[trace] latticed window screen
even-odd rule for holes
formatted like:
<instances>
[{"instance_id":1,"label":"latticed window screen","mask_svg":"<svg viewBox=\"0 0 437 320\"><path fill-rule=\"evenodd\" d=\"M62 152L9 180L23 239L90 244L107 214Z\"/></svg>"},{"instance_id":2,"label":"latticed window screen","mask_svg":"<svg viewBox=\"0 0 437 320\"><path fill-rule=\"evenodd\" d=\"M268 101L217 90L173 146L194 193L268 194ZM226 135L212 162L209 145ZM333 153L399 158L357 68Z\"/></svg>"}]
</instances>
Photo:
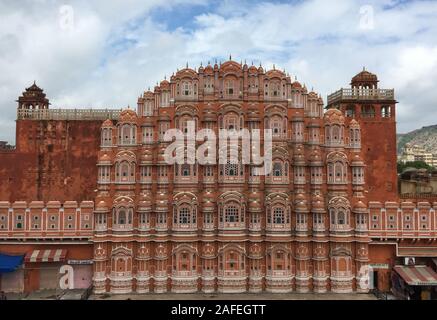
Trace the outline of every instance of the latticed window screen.
<instances>
[{"instance_id":1,"label":"latticed window screen","mask_svg":"<svg viewBox=\"0 0 437 320\"><path fill-rule=\"evenodd\" d=\"M238 208L234 206L230 206L225 209L225 221L228 222L232 223L233 222L238 222L238 218L239 214Z\"/></svg>"}]
</instances>

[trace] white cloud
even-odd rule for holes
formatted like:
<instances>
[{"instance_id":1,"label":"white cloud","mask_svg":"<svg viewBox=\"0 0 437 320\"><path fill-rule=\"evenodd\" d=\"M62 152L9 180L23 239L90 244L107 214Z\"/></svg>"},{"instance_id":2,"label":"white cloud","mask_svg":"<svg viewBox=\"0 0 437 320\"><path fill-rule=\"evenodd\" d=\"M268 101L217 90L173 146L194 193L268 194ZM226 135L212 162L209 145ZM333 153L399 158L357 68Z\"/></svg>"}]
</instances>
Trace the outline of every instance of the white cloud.
<instances>
[{"instance_id":1,"label":"white cloud","mask_svg":"<svg viewBox=\"0 0 437 320\"><path fill-rule=\"evenodd\" d=\"M14 101L24 88L35 80L45 89L54 107L123 107L135 105L137 97L147 86L151 86L188 62L193 67L219 56L225 58L230 54L237 60L244 59L269 66L274 63L319 92L324 96L342 86L347 86L351 77L364 66L379 75L381 87L396 87L398 101L398 127L401 132L434 123L437 113L435 109L436 92L433 88L437 82L437 20L437 3L432 1L414 1L406 3L397 1L363 1L341 0L334 5L326 0L299 1L287 3L262 3L230 1L208 5L203 0L145 1L73 1L74 29L64 30L60 25L63 17L59 10L61 6L58 1L40 0L22 2L4 1L0 4L0 108L2 112L0 138L13 141L16 106ZM205 4L203 12L191 17L194 29L166 27L170 22L151 15L151 10L160 7L175 14L172 25L178 24L177 7L185 3ZM374 29L360 29L360 23L363 18L359 8L370 4L374 12Z\"/></svg>"}]
</instances>

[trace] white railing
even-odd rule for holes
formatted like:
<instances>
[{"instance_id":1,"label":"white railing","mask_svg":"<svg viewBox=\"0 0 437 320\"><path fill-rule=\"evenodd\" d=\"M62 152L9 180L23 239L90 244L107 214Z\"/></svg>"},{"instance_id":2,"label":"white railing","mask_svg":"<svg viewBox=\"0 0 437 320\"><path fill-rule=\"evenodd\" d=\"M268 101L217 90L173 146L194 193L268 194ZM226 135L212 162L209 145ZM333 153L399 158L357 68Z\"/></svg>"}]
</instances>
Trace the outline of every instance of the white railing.
<instances>
[{"instance_id":1,"label":"white railing","mask_svg":"<svg viewBox=\"0 0 437 320\"><path fill-rule=\"evenodd\" d=\"M220 222L218 228L221 230L241 230L245 228L245 223L243 222Z\"/></svg>"},{"instance_id":2,"label":"white railing","mask_svg":"<svg viewBox=\"0 0 437 320\"><path fill-rule=\"evenodd\" d=\"M308 230L308 224L306 223L297 223L295 229L298 232L307 232Z\"/></svg>"},{"instance_id":3,"label":"white railing","mask_svg":"<svg viewBox=\"0 0 437 320\"><path fill-rule=\"evenodd\" d=\"M173 224L172 229L174 231L188 231L193 232L197 230L197 224L195 223L190 223L192 224L186 223L175 223L177 224Z\"/></svg>"},{"instance_id":4,"label":"white railing","mask_svg":"<svg viewBox=\"0 0 437 320\"><path fill-rule=\"evenodd\" d=\"M172 277L183 277L181 278L188 277L198 277L198 275L197 271L173 271L172 273Z\"/></svg>"},{"instance_id":5,"label":"white railing","mask_svg":"<svg viewBox=\"0 0 437 320\"><path fill-rule=\"evenodd\" d=\"M249 231L261 231L261 223L249 223Z\"/></svg>"},{"instance_id":6,"label":"white railing","mask_svg":"<svg viewBox=\"0 0 437 320\"><path fill-rule=\"evenodd\" d=\"M127 279L132 278L132 273L130 272L113 272L115 271L111 272L109 277L110 277L111 280L123 280Z\"/></svg>"},{"instance_id":7,"label":"white railing","mask_svg":"<svg viewBox=\"0 0 437 320\"><path fill-rule=\"evenodd\" d=\"M214 229L214 223L204 223L202 227L202 230L207 231L213 231Z\"/></svg>"},{"instance_id":8,"label":"white railing","mask_svg":"<svg viewBox=\"0 0 437 320\"><path fill-rule=\"evenodd\" d=\"M291 271L285 270L268 270L266 274L267 277L291 277Z\"/></svg>"},{"instance_id":9,"label":"white railing","mask_svg":"<svg viewBox=\"0 0 437 320\"><path fill-rule=\"evenodd\" d=\"M324 224L320 224L316 223L317 224L313 224L313 231L319 232L323 232L326 231L326 228Z\"/></svg>"},{"instance_id":10,"label":"white railing","mask_svg":"<svg viewBox=\"0 0 437 320\"><path fill-rule=\"evenodd\" d=\"M114 120L118 120L121 112L121 110L109 109L18 109L17 114L17 119L20 120L103 120L109 119Z\"/></svg>"},{"instance_id":11,"label":"white railing","mask_svg":"<svg viewBox=\"0 0 437 320\"><path fill-rule=\"evenodd\" d=\"M219 271L218 274L219 277L239 277L246 276L246 271L244 270L228 270L224 271Z\"/></svg>"},{"instance_id":12,"label":"white railing","mask_svg":"<svg viewBox=\"0 0 437 320\"><path fill-rule=\"evenodd\" d=\"M94 272L93 276L93 280L96 281L102 281L106 280L106 275L104 271L100 271L102 272Z\"/></svg>"},{"instance_id":13,"label":"white railing","mask_svg":"<svg viewBox=\"0 0 437 320\"><path fill-rule=\"evenodd\" d=\"M277 223L267 223L266 228L267 231L282 231L291 232L291 224L289 223L285 223L281 224Z\"/></svg>"},{"instance_id":14,"label":"white railing","mask_svg":"<svg viewBox=\"0 0 437 320\"><path fill-rule=\"evenodd\" d=\"M360 88L362 89L354 88L343 88L335 92L328 96L328 105L341 100L346 99L371 100L394 100L394 89L370 89Z\"/></svg>"},{"instance_id":15,"label":"white railing","mask_svg":"<svg viewBox=\"0 0 437 320\"><path fill-rule=\"evenodd\" d=\"M112 228L113 231L132 231L133 229L133 225L131 224L114 224Z\"/></svg>"},{"instance_id":16,"label":"white railing","mask_svg":"<svg viewBox=\"0 0 437 320\"><path fill-rule=\"evenodd\" d=\"M215 271L213 270L203 270L201 274L202 277L215 277L216 275Z\"/></svg>"},{"instance_id":17,"label":"white railing","mask_svg":"<svg viewBox=\"0 0 437 320\"><path fill-rule=\"evenodd\" d=\"M107 225L105 224L96 224L95 227L95 231L107 231Z\"/></svg>"}]
</instances>

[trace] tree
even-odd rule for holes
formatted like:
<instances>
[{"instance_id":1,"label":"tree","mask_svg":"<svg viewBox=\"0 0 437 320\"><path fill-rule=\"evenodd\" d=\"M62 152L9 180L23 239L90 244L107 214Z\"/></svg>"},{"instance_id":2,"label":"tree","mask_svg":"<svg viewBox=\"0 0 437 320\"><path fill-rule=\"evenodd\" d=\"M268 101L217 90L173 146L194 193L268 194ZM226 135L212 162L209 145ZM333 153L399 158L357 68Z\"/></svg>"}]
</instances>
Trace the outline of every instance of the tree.
<instances>
[{"instance_id":1,"label":"tree","mask_svg":"<svg viewBox=\"0 0 437 320\"><path fill-rule=\"evenodd\" d=\"M423 161L411 161L409 162L404 162L406 163L400 162L398 162L397 165L397 169L398 173L402 173L405 169L411 167L409 168L424 169L430 170L433 168L427 164Z\"/></svg>"}]
</instances>

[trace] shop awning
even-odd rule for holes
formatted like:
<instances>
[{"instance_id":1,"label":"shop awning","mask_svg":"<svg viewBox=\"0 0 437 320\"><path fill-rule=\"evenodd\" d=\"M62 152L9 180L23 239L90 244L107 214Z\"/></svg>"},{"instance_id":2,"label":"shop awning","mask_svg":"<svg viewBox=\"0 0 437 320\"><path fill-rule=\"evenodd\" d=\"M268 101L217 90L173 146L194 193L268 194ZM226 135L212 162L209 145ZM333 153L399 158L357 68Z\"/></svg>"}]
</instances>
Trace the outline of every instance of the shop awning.
<instances>
[{"instance_id":1,"label":"shop awning","mask_svg":"<svg viewBox=\"0 0 437 320\"><path fill-rule=\"evenodd\" d=\"M18 267L22 264L24 255L13 255L1 254L0 252L0 274L3 273L7 273L15 271Z\"/></svg>"},{"instance_id":2,"label":"shop awning","mask_svg":"<svg viewBox=\"0 0 437 320\"><path fill-rule=\"evenodd\" d=\"M60 249L55 249L51 250L34 250L26 254L25 259L25 263L32 262L55 262L64 261L66 257L67 251L68 250Z\"/></svg>"},{"instance_id":3,"label":"shop awning","mask_svg":"<svg viewBox=\"0 0 437 320\"><path fill-rule=\"evenodd\" d=\"M395 266L394 269L408 285L415 286L437 286L437 273L433 271L430 267L426 266Z\"/></svg>"}]
</instances>

